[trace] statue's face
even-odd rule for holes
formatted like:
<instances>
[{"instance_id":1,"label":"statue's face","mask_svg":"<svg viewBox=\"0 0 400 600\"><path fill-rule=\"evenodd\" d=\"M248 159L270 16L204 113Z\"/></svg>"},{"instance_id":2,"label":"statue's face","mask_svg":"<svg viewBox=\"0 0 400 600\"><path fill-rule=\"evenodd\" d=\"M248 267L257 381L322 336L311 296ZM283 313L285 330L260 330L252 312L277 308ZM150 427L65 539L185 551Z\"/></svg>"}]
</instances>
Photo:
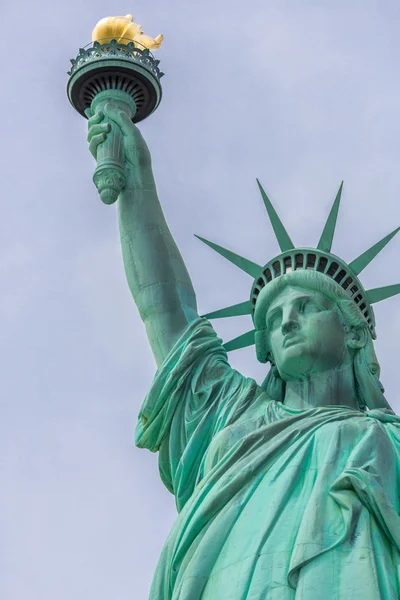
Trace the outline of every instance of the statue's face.
<instances>
[{"instance_id":1,"label":"statue's face","mask_svg":"<svg viewBox=\"0 0 400 600\"><path fill-rule=\"evenodd\" d=\"M296 287L286 287L281 293L271 304L266 315L266 323L270 349L281 377L286 381L293 379L304 379L321 372L337 368L350 356L346 344L346 333L332 302L320 293Z\"/></svg>"}]
</instances>

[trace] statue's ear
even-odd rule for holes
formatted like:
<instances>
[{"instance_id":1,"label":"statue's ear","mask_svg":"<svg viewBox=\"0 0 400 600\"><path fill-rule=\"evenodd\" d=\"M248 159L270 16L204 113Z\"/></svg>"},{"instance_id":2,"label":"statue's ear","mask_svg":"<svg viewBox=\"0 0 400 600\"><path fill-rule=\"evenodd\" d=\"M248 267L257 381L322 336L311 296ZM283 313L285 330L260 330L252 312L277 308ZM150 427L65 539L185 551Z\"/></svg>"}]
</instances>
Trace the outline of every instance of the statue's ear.
<instances>
[{"instance_id":1,"label":"statue's ear","mask_svg":"<svg viewBox=\"0 0 400 600\"><path fill-rule=\"evenodd\" d=\"M366 326L359 326L355 327L350 327L346 334L346 344L348 348L356 350L364 347L367 343L368 339L368 334Z\"/></svg>"}]
</instances>

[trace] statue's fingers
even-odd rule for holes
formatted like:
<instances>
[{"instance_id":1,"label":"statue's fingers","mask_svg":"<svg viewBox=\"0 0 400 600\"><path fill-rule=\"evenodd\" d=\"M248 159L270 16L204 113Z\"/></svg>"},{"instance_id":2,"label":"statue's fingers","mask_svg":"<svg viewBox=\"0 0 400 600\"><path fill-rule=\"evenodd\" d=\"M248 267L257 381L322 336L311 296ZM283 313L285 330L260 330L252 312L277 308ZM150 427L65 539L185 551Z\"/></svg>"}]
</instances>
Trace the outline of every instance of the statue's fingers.
<instances>
[{"instance_id":1,"label":"statue's fingers","mask_svg":"<svg viewBox=\"0 0 400 600\"><path fill-rule=\"evenodd\" d=\"M100 144L106 139L106 135L104 133L93 136L92 138L89 145L89 149L94 158L97 158L97 149Z\"/></svg>"},{"instance_id":2,"label":"statue's fingers","mask_svg":"<svg viewBox=\"0 0 400 600\"><path fill-rule=\"evenodd\" d=\"M131 120L127 114L123 111L119 109L114 108L111 103L107 103L104 108L105 114L117 124L118 124L121 129L123 134L127 135L131 131L134 126Z\"/></svg>"},{"instance_id":3,"label":"statue's fingers","mask_svg":"<svg viewBox=\"0 0 400 600\"><path fill-rule=\"evenodd\" d=\"M97 112L92 116L88 119L88 125L89 129L92 125L98 124L103 120L104 116L103 112L102 111L98 111L100 112Z\"/></svg>"},{"instance_id":4,"label":"statue's fingers","mask_svg":"<svg viewBox=\"0 0 400 600\"><path fill-rule=\"evenodd\" d=\"M111 127L109 123L98 123L100 124L95 124L90 127L88 133L87 137L87 141L90 143L93 137L100 134L105 133L105 134L110 132Z\"/></svg>"}]
</instances>

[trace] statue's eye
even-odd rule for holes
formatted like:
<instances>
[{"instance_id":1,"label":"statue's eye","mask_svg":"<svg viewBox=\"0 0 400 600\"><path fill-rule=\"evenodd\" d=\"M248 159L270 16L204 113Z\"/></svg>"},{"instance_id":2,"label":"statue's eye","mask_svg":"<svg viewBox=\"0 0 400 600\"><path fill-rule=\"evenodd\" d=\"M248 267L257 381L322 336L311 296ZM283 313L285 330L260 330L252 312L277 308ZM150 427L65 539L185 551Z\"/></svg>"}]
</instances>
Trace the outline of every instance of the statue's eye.
<instances>
[{"instance_id":1,"label":"statue's eye","mask_svg":"<svg viewBox=\"0 0 400 600\"><path fill-rule=\"evenodd\" d=\"M281 320L281 316L279 312L276 312L267 319L267 328L271 331L279 327Z\"/></svg>"},{"instance_id":2,"label":"statue's eye","mask_svg":"<svg viewBox=\"0 0 400 600\"><path fill-rule=\"evenodd\" d=\"M321 311L321 307L311 299L307 299L302 302L300 309L302 313L307 314L308 314Z\"/></svg>"}]
</instances>

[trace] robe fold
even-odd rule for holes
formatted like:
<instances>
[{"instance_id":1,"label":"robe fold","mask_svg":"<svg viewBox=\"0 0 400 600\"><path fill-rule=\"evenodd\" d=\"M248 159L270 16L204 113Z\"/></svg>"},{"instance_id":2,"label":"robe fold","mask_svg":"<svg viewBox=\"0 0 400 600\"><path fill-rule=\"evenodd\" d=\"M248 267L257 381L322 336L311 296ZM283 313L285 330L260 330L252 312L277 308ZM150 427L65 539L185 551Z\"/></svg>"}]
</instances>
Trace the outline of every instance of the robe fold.
<instances>
[{"instance_id":1,"label":"robe fold","mask_svg":"<svg viewBox=\"0 0 400 600\"><path fill-rule=\"evenodd\" d=\"M158 370L141 410L136 431L136 445L159 453L160 475L167 488L175 495L178 515L160 557L150 593L150 600L399 600L400 596L399 578L400 558L400 418L383 410L360 412L341 405L304 410L291 409L271 399L254 380L245 377L230 367L222 343L207 320L200 318L191 324Z\"/></svg>"}]
</instances>

